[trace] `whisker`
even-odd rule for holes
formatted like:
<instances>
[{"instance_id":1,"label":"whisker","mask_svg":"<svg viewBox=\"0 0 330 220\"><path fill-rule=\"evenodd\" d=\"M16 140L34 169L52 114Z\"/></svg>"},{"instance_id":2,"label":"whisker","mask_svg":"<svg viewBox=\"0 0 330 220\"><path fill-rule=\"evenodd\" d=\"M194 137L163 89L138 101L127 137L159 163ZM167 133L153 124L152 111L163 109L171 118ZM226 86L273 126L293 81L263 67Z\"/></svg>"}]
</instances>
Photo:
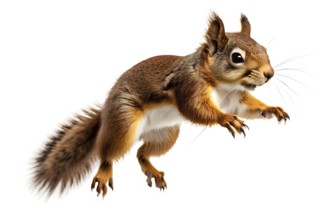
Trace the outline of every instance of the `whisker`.
<instances>
[{"instance_id":1,"label":"whisker","mask_svg":"<svg viewBox=\"0 0 330 220\"><path fill-rule=\"evenodd\" d=\"M290 99L291 103L295 103L294 102L290 94L287 90L287 88L283 87L283 90L289 99ZM286 104L286 103L285 102L285 104Z\"/></svg>"},{"instance_id":2,"label":"whisker","mask_svg":"<svg viewBox=\"0 0 330 220\"><path fill-rule=\"evenodd\" d=\"M208 127L204 127L202 131L190 142L188 146L190 146L204 133L207 128Z\"/></svg>"},{"instance_id":3,"label":"whisker","mask_svg":"<svg viewBox=\"0 0 330 220\"><path fill-rule=\"evenodd\" d=\"M284 97L281 91L275 83L272 83L273 86L274 84L274 86L278 92L280 94L281 98L286 105L288 103L286 102Z\"/></svg>"},{"instance_id":4,"label":"whisker","mask_svg":"<svg viewBox=\"0 0 330 220\"><path fill-rule=\"evenodd\" d=\"M312 75L310 73L306 71L302 68L283 68L279 69L275 69L276 72L283 71L293 71L298 72L305 73L309 75Z\"/></svg>"},{"instance_id":5,"label":"whisker","mask_svg":"<svg viewBox=\"0 0 330 220\"><path fill-rule=\"evenodd\" d=\"M272 44L277 37L274 37L265 45L268 45L264 48L268 49L271 44L271 42Z\"/></svg>"},{"instance_id":6,"label":"whisker","mask_svg":"<svg viewBox=\"0 0 330 220\"><path fill-rule=\"evenodd\" d=\"M274 67L275 70L275 68L283 65L298 59L308 56L310 56L310 54L306 54L308 55L293 56L290 57L281 62L276 65L272 66Z\"/></svg>"},{"instance_id":7,"label":"whisker","mask_svg":"<svg viewBox=\"0 0 330 220\"><path fill-rule=\"evenodd\" d=\"M306 88L307 88L312 91L315 92L311 87L304 83L292 77L282 74L275 74L278 76L287 78L305 87Z\"/></svg>"},{"instance_id":8,"label":"whisker","mask_svg":"<svg viewBox=\"0 0 330 220\"><path fill-rule=\"evenodd\" d=\"M282 80L277 78L277 80L281 83L288 89L297 96L299 96L289 85Z\"/></svg>"}]
</instances>

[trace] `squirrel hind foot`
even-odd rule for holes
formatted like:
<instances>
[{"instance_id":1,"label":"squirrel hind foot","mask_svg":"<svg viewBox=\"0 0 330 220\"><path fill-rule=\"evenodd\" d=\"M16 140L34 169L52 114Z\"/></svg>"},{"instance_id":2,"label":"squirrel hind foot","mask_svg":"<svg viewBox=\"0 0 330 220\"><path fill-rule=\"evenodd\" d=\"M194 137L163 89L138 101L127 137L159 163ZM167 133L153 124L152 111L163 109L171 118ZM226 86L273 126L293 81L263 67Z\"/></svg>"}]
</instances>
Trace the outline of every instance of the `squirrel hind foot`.
<instances>
[{"instance_id":1,"label":"squirrel hind foot","mask_svg":"<svg viewBox=\"0 0 330 220\"><path fill-rule=\"evenodd\" d=\"M91 185L91 190L92 190L96 187L97 196L99 196L101 193L103 198L107 193L107 183L108 181L108 185L112 190L114 189L113 184L113 179L111 178L108 180L104 181L104 179L99 179L101 178L94 177Z\"/></svg>"},{"instance_id":2,"label":"squirrel hind foot","mask_svg":"<svg viewBox=\"0 0 330 220\"><path fill-rule=\"evenodd\" d=\"M166 180L165 182L164 176L164 172L159 172L155 175L153 175L150 171L146 171L145 174L147 176L147 180L146 181L149 187L152 187L152 178L156 179L155 180L155 183L156 187L160 189L162 192L162 190L164 191L167 187Z\"/></svg>"},{"instance_id":3,"label":"squirrel hind foot","mask_svg":"<svg viewBox=\"0 0 330 220\"><path fill-rule=\"evenodd\" d=\"M98 197L101 193L103 197L107 194L107 184L112 190L114 189L113 185L112 168L112 162L104 161L101 165L97 173L93 179L91 186L91 190L92 190L96 187L97 195Z\"/></svg>"},{"instance_id":4,"label":"squirrel hind foot","mask_svg":"<svg viewBox=\"0 0 330 220\"><path fill-rule=\"evenodd\" d=\"M158 171L155 169L148 169L148 170L144 172L147 177L147 179L146 181L149 187L152 187L152 178L154 179L155 185L155 186L161 190L165 190L167 187L166 180L165 182L164 176L164 172Z\"/></svg>"}]
</instances>

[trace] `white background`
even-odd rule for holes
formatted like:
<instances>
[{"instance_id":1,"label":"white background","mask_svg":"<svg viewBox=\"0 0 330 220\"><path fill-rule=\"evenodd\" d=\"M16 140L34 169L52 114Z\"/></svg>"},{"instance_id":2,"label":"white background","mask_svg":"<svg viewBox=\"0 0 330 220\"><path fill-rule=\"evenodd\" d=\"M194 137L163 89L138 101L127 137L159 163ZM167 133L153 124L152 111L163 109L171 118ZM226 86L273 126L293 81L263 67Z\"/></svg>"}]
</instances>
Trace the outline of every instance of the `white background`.
<instances>
[{"instance_id":1,"label":"white background","mask_svg":"<svg viewBox=\"0 0 330 220\"><path fill-rule=\"evenodd\" d=\"M329 10L324 1L235 1L231 0L159 1L14 1L0 2L0 136L0 198L1 204L0 219L158 219L319 219L330 219L330 189L329 98ZM295 70L281 71L265 86L253 93L266 103L281 106L290 113L291 120L285 125L272 120L245 120L249 127L246 138L240 137L233 139L226 129L219 127L208 128L203 132L203 128L185 123L176 146L166 156L152 160L156 167L165 171L168 189L164 192L148 187L135 157L138 145L114 167L114 182L115 190L102 199L89 189L95 170L83 182L60 197L54 196L47 200L33 191L29 181L32 159L55 129L82 108L103 102L109 90L121 73L136 63L151 56L163 54L186 55L193 52L203 40L210 10L217 12L223 20L227 31L238 31L240 13L246 13L252 25L252 37L267 48L273 66L293 57L298 58L274 69L291 68Z\"/></svg>"}]
</instances>

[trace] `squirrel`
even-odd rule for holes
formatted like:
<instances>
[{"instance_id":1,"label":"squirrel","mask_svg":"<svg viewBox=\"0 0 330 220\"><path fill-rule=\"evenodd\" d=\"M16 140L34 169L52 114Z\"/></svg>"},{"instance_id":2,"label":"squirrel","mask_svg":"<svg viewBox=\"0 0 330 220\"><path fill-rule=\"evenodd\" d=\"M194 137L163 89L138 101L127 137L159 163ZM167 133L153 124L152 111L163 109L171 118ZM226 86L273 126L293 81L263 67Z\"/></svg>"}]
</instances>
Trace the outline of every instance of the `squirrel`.
<instances>
[{"instance_id":1,"label":"squirrel","mask_svg":"<svg viewBox=\"0 0 330 220\"><path fill-rule=\"evenodd\" d=\"M226 128L234 138L237 133L245 136L245 131L248 127L240 117L248 119L276 117L279 122L290 119L288 114L280 107L268 106L248 92L266 83L273 77L274 73L266 49L250 37L251 27L249 20L243 13L240 18L241 26L240 32L226 33L223 22L216 13L212 12L209 18L208 28L205 34L205 40L194 53L186 56L164 55L152 57L140 62L122 74L112 88L103 106L98 108L91 108L85 111L60 128L57 132L45 145L34 160L33 177L33 184L36 189L48 192L48 197L59 187L61 192L69 186L80 182L91 170L92 165L95 160L100 162L99 169L92 181L91 186L92 190L96 187L97 195L101 194L105 196L108 190L108 186L113 190L113 163L123 157L138 140L142 140L144 144L137 150L137 158L143 172L147 177L147 184L151 187L153 178L157 188L164 190L167 186L163 172L158 171L150 162L150 157L159 156L168 152L176 142L179 134L181 122L186 121L205 126L218 125Z\"/></svg>"}]
</instances>

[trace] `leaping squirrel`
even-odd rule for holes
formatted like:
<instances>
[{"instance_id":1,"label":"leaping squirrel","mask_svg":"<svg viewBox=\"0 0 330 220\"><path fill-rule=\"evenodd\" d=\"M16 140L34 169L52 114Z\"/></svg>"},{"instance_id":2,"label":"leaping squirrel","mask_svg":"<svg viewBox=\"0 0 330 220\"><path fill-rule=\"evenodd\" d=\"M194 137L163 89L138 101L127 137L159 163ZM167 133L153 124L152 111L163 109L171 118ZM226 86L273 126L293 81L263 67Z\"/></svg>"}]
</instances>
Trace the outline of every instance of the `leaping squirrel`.
<instances>
[{"instance_id":1,"label":"leaping squirrel","mask_svg":"<svg viewBox=\"0 0 330 220\"><path fill-rule=\"evenodd\" d=\"M266 49L250 37L251 27L246 15L241 15L241 31L236 33L226 33L222 20L215 12L210 15L208 30L205 35L205 42L192 54L185 56L165 55L152 57L137 64L122 74L111 90L105 103L101 109L93 108L74 118L70 123L63 125L57 133L53 136L34 160L33 183L36 188L51 195L59 185L61 192L70 185L77 183L91 170L91 165L96 158L100 163L98 171L92 181L91 188L96 188L97 194L107 195L107 185L113 190L113 163L124 156L136 141L143 140L143 145L138 149L137 157L143 172L147 177L147 184L152 187L152 177L157 188L163 189L167 186L164 177L164 173L157 170L151 163L149 157L162 155L169 151L176 142L180 129L181 122L186 120L196 124L208 126L215 125L220 125L226 128L235 138L235 134L245 134L246 124L237 116L248 119L276 117L278 121L286 121L290 116L280 107L268 106L253 96L248 92L269 81L274 74Z\"/></svg>"}]
</instances>

